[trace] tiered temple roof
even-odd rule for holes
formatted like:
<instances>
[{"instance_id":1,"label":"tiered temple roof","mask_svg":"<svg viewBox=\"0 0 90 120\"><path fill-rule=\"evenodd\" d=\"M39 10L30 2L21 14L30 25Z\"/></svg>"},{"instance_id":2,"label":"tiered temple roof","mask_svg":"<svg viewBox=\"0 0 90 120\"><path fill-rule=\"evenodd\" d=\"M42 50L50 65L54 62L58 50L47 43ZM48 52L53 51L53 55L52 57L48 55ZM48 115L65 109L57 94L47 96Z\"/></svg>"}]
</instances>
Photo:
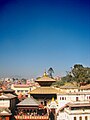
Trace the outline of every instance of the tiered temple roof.
<instances>
[{"instance_id":1,"label":"tiered temple roof","mask_svg":"<svg viewBox=\"0 0 90 120\"><path fill-rule=\"evenodd\" d=\"M46 73L46 71L43 76L35 81L38 82L40 86L49 86L54 82L56 82L56 80L52 78L49 77Z\"/></svg>"}]
</instances>

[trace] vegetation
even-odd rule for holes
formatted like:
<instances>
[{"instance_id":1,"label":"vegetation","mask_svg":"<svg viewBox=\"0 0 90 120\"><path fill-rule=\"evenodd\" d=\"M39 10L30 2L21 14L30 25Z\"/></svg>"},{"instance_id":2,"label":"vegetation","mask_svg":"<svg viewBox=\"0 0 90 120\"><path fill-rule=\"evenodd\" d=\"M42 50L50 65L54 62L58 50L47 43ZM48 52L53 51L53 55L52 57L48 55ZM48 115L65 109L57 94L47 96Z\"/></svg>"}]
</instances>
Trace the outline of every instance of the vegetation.
<instances>
[{"instance_id":1,"label":"vegetation","mask_svg":"<svg viewBox=\"0 0 90 120\"><path fill-rule=\"evenodd\" d=\"M53 68L49 68L48 73L49 77L53 78L52 73L53 75L54 71Z\"/></svg>"},{"instance_id":2,"label":"vegetation","mask_svg":"<svg viewBox=\"0 0 90 120\"><path fill-rule=\"evenodd\" d=\"M72 68L70 72L68 72L66 76L62 77L61 80L58 81L54 83L54 85L59 86L65 85L65 84L69 82L73 84L73 83L77 83L77 86L85 85L90 83L90 68L88 67L84 67L84 66L79 64L75 64L73 68Z\"/></svg>"}]
</instances>

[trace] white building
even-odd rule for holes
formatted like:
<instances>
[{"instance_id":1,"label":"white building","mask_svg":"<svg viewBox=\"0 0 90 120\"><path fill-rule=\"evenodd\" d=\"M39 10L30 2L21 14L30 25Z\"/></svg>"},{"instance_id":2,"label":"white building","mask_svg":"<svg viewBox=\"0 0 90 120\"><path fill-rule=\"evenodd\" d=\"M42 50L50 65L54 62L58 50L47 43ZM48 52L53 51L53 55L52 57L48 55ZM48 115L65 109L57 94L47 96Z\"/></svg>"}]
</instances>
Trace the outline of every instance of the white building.
<instances>
[{"instance_id":1,"label":"white building","mask_svg":"<svg viewBox=\"0 0 90 120\"><path fill-rule=\"evenodd\" d=\"M74 92L78 92L79 91L79 87L74 86L70 86L72 85L68 83L69 84L65 86L61 86L60 89L61 92L65 92L69 93Z\"/></svg>"},{"instance_id":2,"label":"white building","mask_svg":"<svg viewBox=\"0 0 90 120\"><path fill-rule=\"evenodd\" d=\"M57 101L60 109L62 107L66 104L70 102L81 101L89 101L90 99L90 92L71 92L73 93L69 92L71 93L66 93L62 92L62 93L57 94Z\"/></svg>"},{"instance_id":3,"label":"white building","mask_svg":"<svg viewBox=\"0 0 90 120\"><path fill-rule=\"evenodd\" d=\"M90 102L85 102L87 103L82 102L84 103L79 102L77 103L72 103L66 104L69 106L65 108L64 111L65 116L65 120L90 120Z\"/></svg>"},{"instance_id":4,"label":"white building","mask_svg":"<svg viewBox=\"0 0 90 120\"><path fill-rule=\"evenodd\" d=\"M11 87L11 89L15 90L15 92L18 96L20 94L28 96L28 93L34 89L36 88L33 84L33 86L25 84L12 84Z\"/></svg>"},{"instance_id":5,"label":"white building","mask_svg":"<svg viewBox=\"0 0 90 120\"><path fill-rule=\"evenodd\" d=\"M90 120L90 114L89 116L90 112L90 101L89 103L90 99L90 92L62 92L57 94L57 98L58 106L59 106L57 110L57 120Z\"/></svg>"}]
</instances>

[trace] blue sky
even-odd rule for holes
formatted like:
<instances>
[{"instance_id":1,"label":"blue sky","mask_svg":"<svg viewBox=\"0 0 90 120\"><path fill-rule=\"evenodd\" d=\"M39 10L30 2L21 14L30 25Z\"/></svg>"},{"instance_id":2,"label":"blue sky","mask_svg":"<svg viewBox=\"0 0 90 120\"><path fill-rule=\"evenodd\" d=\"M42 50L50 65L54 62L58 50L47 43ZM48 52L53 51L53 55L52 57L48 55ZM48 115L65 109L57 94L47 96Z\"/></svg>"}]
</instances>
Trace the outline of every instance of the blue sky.
<instances>
[{"instance_id":1,"label":"blue sky","mask_svg":"<svg viewBox=\"0 0 90 120\"><path fill-rule=\"evenodd\" d=\"M90 68L90 4L89 0L81 1L83 0L0 0L0 76L4 77L15 76L17 75L23 77L28 77L28 78L40 76L42 75L45 69L47 70L51 67L54 69L55 73L54 75L61 76L66 74L66 71L69 71L71 67L75 64L81 64L85 66L89 66Z\"/></svg>"}]
</instances>

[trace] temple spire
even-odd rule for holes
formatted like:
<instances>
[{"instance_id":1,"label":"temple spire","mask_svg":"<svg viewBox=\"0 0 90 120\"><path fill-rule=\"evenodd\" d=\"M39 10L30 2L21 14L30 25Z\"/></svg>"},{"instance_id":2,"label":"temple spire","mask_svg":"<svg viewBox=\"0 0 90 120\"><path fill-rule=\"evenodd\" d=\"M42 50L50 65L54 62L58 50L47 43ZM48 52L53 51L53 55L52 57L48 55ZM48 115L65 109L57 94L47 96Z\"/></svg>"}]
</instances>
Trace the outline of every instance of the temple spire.
<instances>
[{"instance_id":1,"label":"temple spire","mask_svg":"<svg viewBox=\"0 0 90 120\"><path fill-rule=\"evenodd\" d=\"M45 78L47 76L46 69L45 70L45 71L43 75Z\"/></svg>"}]
</instances>

